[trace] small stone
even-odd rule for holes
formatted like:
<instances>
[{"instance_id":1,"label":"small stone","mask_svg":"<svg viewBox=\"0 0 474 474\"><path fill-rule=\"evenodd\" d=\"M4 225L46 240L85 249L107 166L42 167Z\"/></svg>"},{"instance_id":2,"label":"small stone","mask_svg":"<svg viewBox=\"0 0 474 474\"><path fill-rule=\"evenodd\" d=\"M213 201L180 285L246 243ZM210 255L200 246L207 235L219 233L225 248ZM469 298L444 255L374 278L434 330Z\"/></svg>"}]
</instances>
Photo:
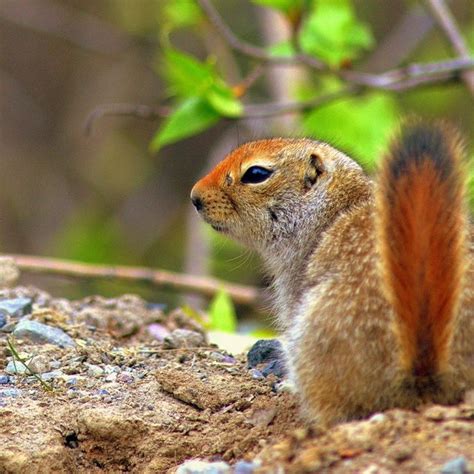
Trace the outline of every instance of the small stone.
<instances>
[{"instance_id":1,"label":"small stone","mask_svg":"<svg viewBox=\"0 0 474 474\"><path fill-rule=\"evenodd\" d=\"M258 465L253 462L242 461L238 461L234 466L234 474L253 474L254 472L258 467Z\"/></svg>"},{"instance_id":2,"label":"small stone","mask_svg":"<svg viewBox=\"0 0 474 474\"><path fill-rule=\"evenodd\" d=\"M282 345L280 341L276 339L272 339L268 340L260 340L255 343L250 350L247 355L247 361L248 367L253 368L262 363L280 359L282 358Z\"/></svg>"},{"instance_id":3,"label":"small stone","mask_svg":"<svg viewBox=\"0 0 474 474\"><path fill-rule=\"evenodd\" d=\"M0 328L2 328L8 323L9 319L8 313L4 310L0 310Z\"/></svg>"},{"instance_id":4,"label":"small stone","mask_svg":"<svg viewBox=\"0 0 474 474\"><path fill-rule=\"evenodd\" d=\"M262 371L263 376L266 377L272 374L279 378L283 378L286 374L286 369L282 359L276 359L266 365Z\"/></svg>"},{"instance_id":5,"label":"small stone","mask_svg":"<svg viewBox=\"0 0 474 474\"><path fill-rule=\"evenodd\" d=\"M53 370L53 371L41 373L41 378L42 380L47 382L53 380L58 379L64 376L64 374L62 371L58 370Z\"/></svg>"},{"instance_id":6,"label":"small stone","mask_svg":"<svg viewBox=\"0 0 474 474\"><path fill-rule=\"evenodd\" d=\"M186 329L174 329L169 336L165 337L164 342L165 347L172 349L178 348L197 347L201 346L205 344L205 338L201 333L194 331Z\"/></svg>"},{"instance_id":7,"label":"small stone","mask_svg":"<svg viewBox=\"0 0 474 474\"><path fill-rule=\"evenodd\" d=\"M264 376L260 370L253 368L254 369L250 369L249 372L251 374L252 378L257 380L259 379L263 379L264 377Z\"/></svg>"},{"instance_id":8,"label":"small stone","mask_svg":"<svg viewBox=\"0 0 474 474\"><path fill-rule=\"evenodd\" d=\"M23 392L19 389L13 388L9 388L7 389L0 389L0 398L15 398L21 395L22 393Z\"/></svg>"},{"instance_id":9,"label":"small stone","mask_svg":"<svg viewBox=\"0 0 474 474\"><path fill-rule=\"evenodd\" d=\"M121 372L116 378L117 382L124 383L128 384L134 382L134 378L130 373L126 372Z\"/></svg>"},{"instance_id":10,"label":"small stone","mask_svg":"<svg viewBox=\"0 0 474 474\"><path fill-rule=\"evenodd\" d=\"M208 356L210 359L220 363L231 364L235 364L235 359L232 357L228 355L218 352L211 352Z\"/></svg>"},{"instance_id":11,"label":"small stone","mask_svg":"<svg viewBox=\"0 0 474 474\"><path fill-rule=\"evenodd\" d=\"M45 324L32 320L22 319L17 325L13 333L14 336L19 338L28 339L33 342L40 343L48 343L56 345L63 348L70 347L75 347L75 342L70 336L60 329L56 327L49 326Z\"/></svg>"},{"instance_id":12,"label":"small stone","mask_svg":"<svg viewBox=\"0 0 474 474\"><path fill-rule=\"evenodd\" d=\"M466 459L463 457L459 457L453 459L449 461L444 464L441 470L441 474L468 474L468 468Z\"/></svg>"},{"instance_id":13,"label":"small stone","mask_svg":"<svg viewBox=\"0 0 474 474\"><path fill-rule=\"evenodd\" d=\"M16 374L30 374L30 372L26 366L22 363L16 360L13 360L9 361L4 371L11 375ZM28 361L25 362L28 364Z\"/></svg>"},{"instance_id":14,"label":"small stone","mask_svg":"<svg viewBox=\"0 0 474 474\"><path fill-rule=\"evenodd\" d=\"M33 357L29 360L27 366L28 364L29 369L34 373L41 373L48 372L50 369L49 358L44 355L39 355Z\"/></svg>"},{"instance_id":15,"label":"small stone","mask_svg":"<svg viewBox=\"0 0 474 474\"><path fill-rule=\"evenodd\" d=\"M10 382L10 377L7 375L2 375L4 374L0 375L0 384L2 385L11 383Z\"/></svg>"},{"instance_id":16,"label":"small stone","mask_svg":"<svg viewBox=\"0 0 474 474\"><path fill-rule=\"evenodd\" d=\"M177 469L175 474L230 474L231 470L230 466L224 462L210 462L199 460L189 460L180 465Z\"/></svg>"},{"instance_id":17,"label":"small stone","mask_svg":"<svg viewBox=\"0 0 474 474\"><path fill-rule=\"evenodd\" d=\"M117 378L117 373L114 372L109 374L104 378L105 382L111 383L116 382Z\"/></svg>"},{"instance_id":18,"label":"small stone","mask_svg":"<svg viewBox=\"0 0 474 474\"><path fill-rule=\"evenodd\" d=\"M104 370L99 366L92 364L90 364L88 365L87 374L93 377L98 378L104 375Z\"/></svg>"},{"instance_id":19,"label":"small stone","mask_svg":"<svg viewBox=\"0 0 474 474\"><path fill-rule=\"evenodd\" d=\"M165 338L169 336L170 332L164 325L156 323L153 323L148 325L147 329L150 335L154 338L161 342L163 342Z\"/></svg>"},{"instance_id":20,"label":"small stone","mask_svg":"<svg viewBox=\"0 0 474 474\"><path fill-rule=\"evenodd\" d=\"M9 257L0 257L0 287L10 287L14 286L17 282L20 275L20 271L13 258Z\"/></svg>"},{"instance_id":21,"label":"small stone","mask_svg":"<svg viewBox=\"0 0 474 474\"><path fill-rule=\"evenodd\" d=\"M0 311L6 312L9 316L17 318L24 316L32 312L32 300L29 298L15 298L13 299L8 299L0 300Z\"/></svg>"}]
</instances>

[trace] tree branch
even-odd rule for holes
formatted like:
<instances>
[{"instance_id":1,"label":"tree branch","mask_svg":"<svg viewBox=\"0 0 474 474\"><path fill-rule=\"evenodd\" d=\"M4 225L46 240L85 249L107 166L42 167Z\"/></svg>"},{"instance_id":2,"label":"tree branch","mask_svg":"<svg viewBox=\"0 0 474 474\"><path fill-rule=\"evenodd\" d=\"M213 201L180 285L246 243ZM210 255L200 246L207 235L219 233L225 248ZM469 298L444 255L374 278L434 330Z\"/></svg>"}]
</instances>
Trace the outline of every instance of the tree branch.
<instances>
[{"instance_id":1,"label":"tree branch","mask_svg":"<svg viewBox=\"0 0 474 474\"><path fill-rule=\"evenodd\" d=\"M123 103L112 103L108 104L105 104L98 106L90 112L85 121L84 126L86 135L90 135L92 133L94 124L98 119L108 115L113 115L132 116L147 120L154 120L161 117L165 117L170 114L171 109L163 106L154 107L146 105Z\"/></svg>"},{"instance_id":2,"label":"tree branch","mask_svg":"<svg viewBox=\"0 0 474 474\"><path fill-rule=\"evenodd\" d=\"M232 49L246 56L266 62L277 64L290 64L301 63L318 70L327 70L328 66L323 62L311 56L300 54L290 57L278 56L274 56L265 49L243 41L238 38L225 22L209 0L196 0L208 19L211 23L219 32Z\"/></svg>"},{"instance_id":3,"label":"tree branch","mask_svg":"<svg viewBox=\"0 0 474 474\"><path fill-rule=\"evenodd\" d=\"M72 278L101 279L120 281L128 281L152 285L161 289L193 293L211 297L221 290L226 291L236 303L253 306L257 304L258 290L253 287L223 282L213 278L188 275L142 267L96 265L43 257L20 255L7 255L13 259L20 270L24 272L55 275Z\"/></svg>"},{"instance_id":4,"label":"tree branch","mask_svg":"<svg viewBox=\"0 0 474 474\"><path fill-rule=\"evenodd\" d=\"M470 52L468 47L461 34L455 19L445 3L444 0L426 0L426 3L431 13L436 20L439 26L446 36L455 52L460 58L469 59L470 57ZM474 95L474 71L463 72L461 76L472 95Z\"/></svg>"}]
</instances>

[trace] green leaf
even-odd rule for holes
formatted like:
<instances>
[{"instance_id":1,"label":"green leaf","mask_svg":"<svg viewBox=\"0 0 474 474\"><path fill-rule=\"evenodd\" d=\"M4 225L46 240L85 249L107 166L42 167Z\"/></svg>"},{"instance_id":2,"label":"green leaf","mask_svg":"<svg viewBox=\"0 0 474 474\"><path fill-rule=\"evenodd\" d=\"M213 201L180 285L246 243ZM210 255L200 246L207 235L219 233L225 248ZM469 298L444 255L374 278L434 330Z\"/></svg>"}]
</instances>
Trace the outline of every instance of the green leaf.
<instances>
[{"instance_id":1,"label":"green leaf","mask_svg":"<svg viewBox=\"0 0 474 474\"><path fill-rule=\"evenodd\" d=\"M234 306L231 298L225 290L220 290L215 296L210 303L208 310L210 318L210 329L233 333L236 331L237 325L237 318Z\"/></svg>"},{"instance_id":2,"label":"green leaf","mask_svg":"<svg viewBox=\"0 0 474 474\"><path fill-rule=\"evenodd\" d=\"M374 42L372 34L368 26L358 21L354 13L351 3L346 0L317 0L312 12L301 28L299 40L302 50L319 58L333 65L338 66L345 61L357 58L363 50L370 48Z\"/></svg>"},{"instance_id":3,"label":"green leaf","mask_svg":"<svg viewBox=\"0 0 474 474\"><path fill-rule=\"evenodd\" d=\"M253 3L267 7L275 9L283 13L287 14L291 12L296 10L300 10L303 6L305 0L253 0Z\"/></svg>"},{"instance_id":4,"label":"green leaf","mask_svg":"<svg viewBox=\"0 0 474 474\"><path fill-rule=\"evenodd\" d=\"M304 119L302 125L303 133L308 135L334 144L354 156L368 168L373 168L377 158L387 145L391 133L398 121L399 114L396 100L389 94L378 92L374 92L360 97L353 97L337 101L308 113Z\"/></svg>"},{"instance_id":5,"label":"green leaf","mask_svg":"<svg viewBox=\"0 0 474 474\"><path fill-rule=\"evenodd\" d=\"M176 28L182 28L196 25L201 18L202 14L195 0L165 0L165 3L163 7L163 20L167 27L170 31Z\"/></svg>"},{"instance_id":6,"label":"green leaf","mask_svg":"<svg viewBox=\"0 0 474 474\"><path fill-rule=\"evenodd\" d=\"M168 89L172 95L177 95L183 97L187 97L195 95L201 95L216 81L216 74L212 64L201 62L194 57L183 52L172 48L169 48L164 51L164 63L161 71L168 84Z\"/></svg>"},{"instance_id":7,"label":"green leaf","mask_svg":"<svg viewBox=\"0 0 474 474\"><path fill-rule=\"evenodd\" d=\"M181 102L169 117L167 117L151 142L151 150L157 152L161 147L175 142L179 140L196 134L208 128L218 121L220 117L219 113L213 108L209 104L203 97L191 97Z\"/></svg>"},{"instance_id":8,"label":"green leaf","mask_svg":"<svg viewBox=\"0 0 474 474\"><path fill-rule=\"evenodd\" d=\"M211 106L220 114L224 116L233 118L241 116L243 111L243 107L240 101L235 96L231 88L221 81L217 81L211 86L206 94L206 98Z\"/></svg>"}]
</instances>

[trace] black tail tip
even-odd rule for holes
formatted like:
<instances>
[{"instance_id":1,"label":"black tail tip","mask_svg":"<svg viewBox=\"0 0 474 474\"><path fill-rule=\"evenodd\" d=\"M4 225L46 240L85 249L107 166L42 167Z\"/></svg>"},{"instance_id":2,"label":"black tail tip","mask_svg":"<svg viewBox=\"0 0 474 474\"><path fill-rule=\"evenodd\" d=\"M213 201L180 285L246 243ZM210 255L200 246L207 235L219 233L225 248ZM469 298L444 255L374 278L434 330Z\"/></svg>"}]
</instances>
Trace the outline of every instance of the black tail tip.
<instances>
[{"instance_id":1,"label":"black tail tip","mask_svg":"<svg viewBox=\"0 0 474 474\"><path fill-rule=\"evenodd\" d=\"M400 136L394 143L391 148L390 172L395 179L406 173L409 165L420 165L427 160L430 160L443 178L452 174L456 166L455 162L457 153L456 151L461 142L459 134L451 125L440 122L433 122L409 121L402 126Z\"/></svg>"}]
</instances>

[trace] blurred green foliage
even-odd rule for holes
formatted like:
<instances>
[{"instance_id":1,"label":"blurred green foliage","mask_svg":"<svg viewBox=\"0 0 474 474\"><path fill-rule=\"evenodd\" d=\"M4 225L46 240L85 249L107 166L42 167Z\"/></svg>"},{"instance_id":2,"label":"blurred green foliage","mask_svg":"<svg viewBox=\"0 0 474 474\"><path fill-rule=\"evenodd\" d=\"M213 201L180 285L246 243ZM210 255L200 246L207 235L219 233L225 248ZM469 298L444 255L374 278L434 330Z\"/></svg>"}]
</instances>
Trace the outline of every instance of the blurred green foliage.
<instances>
[{"instance_id":1,"label":"blurred green foliage","mask_svg":"<svg viewBox=\"0 0 474 474\"><path fill-rule=\"evenodd\" d=\"M60 36L9 24L7 20L0 22L3 55L0 67L14 81L1 81L6 90L0 107L4 139L0 145L5 167L0 188L3 203L1 243L5 251L52 255L86 261L154 266L179 271L195 271L187 263L190 254L189 237L198 230L189 227L189 191L194 181L210 167L209 156L220 155L222 137L234 135L234 142L273 135L304 135L331 142L359 160L369 170L373 169L401 117L415 114L427 118L444 117L458 125L468 137L473 134L474 111L468 91L460 81L413 89L397 93L364 89L357 95L345 96L321 106L285 117L270 117L246 122L246 105L313 100L340 91L348 85L335 77L340 70L366 70L367 60L417 2L382 0L210 0L237 37L278 57L290 57L302 51L328 66L325 73L304 66L284 79L285 94L277 93L272 86L287 70L271 65L257 81L245 83L262 61L235 52L216 31L195 0L107 0L103 2L60 1L69 8L72 36ZM256 258L206 226L204 234L209 246L208 271L219 278L254 284L261 284ZM95 135L86 141L80 132L85 115L97 105L109 102L139 103L151 106L158 104L172 113L151 123L130 117L103 118L95 125ZM454 57L444 35L434 28L400 65L434 61ZM472 49L474 42L472 0L453 0L449 5ZM139 289L128 285L102 283L86 290L112 294ZM81 28L82 12L99 21L95 34ZM176 300L150 289L142 290L142 294L175 304ZM118 36L120 40L111 53L89 47L94 41L107 48ZM43 19L51 14L44 1ZM277 26L276 15L288 29ZM89 41L73 42L82 35Z\"/></svg>"}]
</instances>

